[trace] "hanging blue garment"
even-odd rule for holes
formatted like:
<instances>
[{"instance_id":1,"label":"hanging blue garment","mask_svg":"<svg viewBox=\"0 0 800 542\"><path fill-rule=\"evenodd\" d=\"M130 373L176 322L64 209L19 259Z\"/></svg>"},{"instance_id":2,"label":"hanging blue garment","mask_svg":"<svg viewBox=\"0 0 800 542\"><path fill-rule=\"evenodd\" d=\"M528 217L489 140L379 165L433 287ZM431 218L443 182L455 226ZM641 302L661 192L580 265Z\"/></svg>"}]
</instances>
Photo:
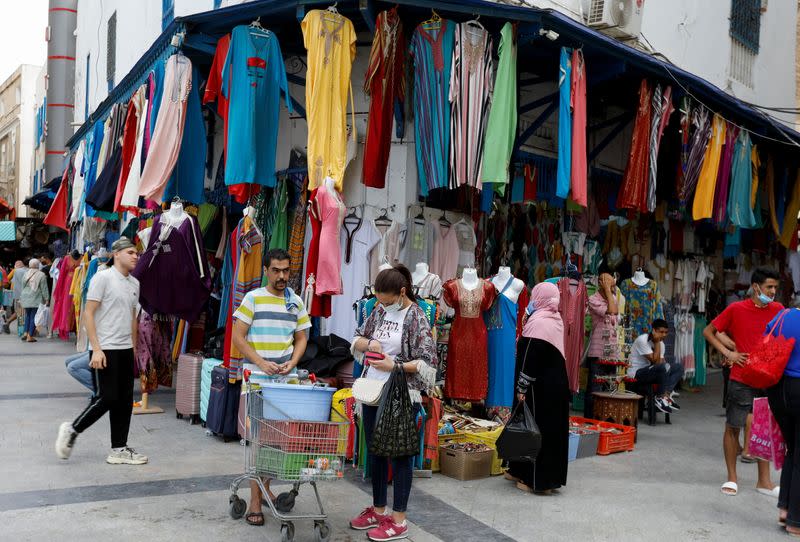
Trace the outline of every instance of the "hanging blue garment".
<instances>
[{"instance_id":1,"label":"hanging blue garment","mask_svg":"<svg viewBox=\"0 0 800 542\"><path fill-rule=\"evenodd\" d=\"M86 194L88 194L94 185L97 177L99 156L104 136L104 121L98 119L95 123L91 136L91 140L87 140L87 154L86 152L88 166L84 181L84 190L81 199L81 204L84 208L86 215L91 217L95 216L95 211L93 207L85 202Z\"/></svg>"},{"instance_id":2,"label":"hanging blue garment","mask_svg":"<svg viewBox=\"0 0 800 542\"><path fill-rule=\"evenodd\" d=\"M752 183L752 144L749 134L746 130L742 130L739 135L735 144L731 176L731 185L728 200L728 215L731 222L738 227L751 229L755 227L756 221L751 205Z\"/></svg>"},{"instance_id":3,"label":"hanging blue garment","mask_svg":"<svg viewBox=\"0 0 800 542\"><path fill-rule=\"evenodd\" d=\"M244 25L233 28L230 46L222 73L222 92L229 99L227 153L225 168L225 185L252 183L272 187L276 184L275 170L281 91L285 96L287 109L292 110L283 58L277 36L270 31Z\"/></svg>"},{"instance_id":4,"label":"hanging blue garment","mask_svg":"<svg viewBox=\"0 0 800 542\"><path fill-rule=\"evenodd\" d=\"M164 193L164 201L169 201L173 196L177 196L184 200L197 204L203 203L204 193L205 169L207 150L204 121L202 111L202 107L197 84L193 84L187 100L186 119L178 160ZM194 67L192 81L200 81L199 72Z\"/></svg>"},{"instance_id":5,"label":"hanging blue garment","mask_svg":"<svg viewBox=\"0 0 800 542\"><path fill-rule=\"evenodd\" d=\"M525 181L523 171L521 167L515 169L513 173L513 178L510 199L510 203L514 204L517 203L523 203L524 199L524 183Z\"/></svg>"},{"instance_id":6,"label":"hanging blue garment","mask_svg":"<svg viewBox=\"0 0 800 542\"><path fill-rule=\"evenodd\" d=\"M414 130L420 194L425 197L429 194L429 190L448 187L451 105L449 98L452 61L455 39L456 22L449 20L442 20L439 28L430 28L424 22L415 29L409 48L409 53L413 60L414 66L413 82Z\"/></svg>"},{"instance_id":7,"label":"hanging blue garment","mask_svg":"<svg viewBox=\"0 0 800 542\"><path fill-rule=\"evenodd\" d=\"M484 317L488 332L488 392L485 405L489 407L511 407L514 399L514 383L516 360L516 340L518 305L503 294L514 281L515 277L511 276L496 298L490 310L485 313Z\"/></svg>"},{"instance_id":8,"label":"hanging blue garment","mask_svg":"<svg viewBox=\"0 0 800 542\"><path fill-rule=\"evenodd\" d=\"M225 327L227 322L227 317L230 307L231 293L231 289L233 282L233 264L230 243L226 243L221 274L222 293L220 303L220 309L218 317L217 328Z\"/></svg>"},{"instance_id":9,"label":"hanging blue garment","mask_svg":"<svg viewBox=\"0 0 800 542\"><path fill-rule=\"evenodd\" d=\"M556 196L563 199L567 198L570 190L571 174L572 117L571 106L571 52L568 48L562 47L560 57L559 78L558 153L558 170Z\"/></svg>"},{"instance_id":10,"label":"hanging blue garment","mask_svg":"<svg viewBox=\"0 0 800 542\"><path fill-rule=\"evenodd\" d=\"M165 60L163 59L158 59L154 65L153 74L154 94L152 104L150 122L150 133L151 137L154 132L161 103L164 86Z\"/></svg>"},{"instance_id":11,"label":"hanging blue garment","mask_svg":"<svg viewBox=\"0 0 800 542\"><path fill-rule=\"evenodd\" d=\"M724 244L723 255L724 258L736 258L741 251L741 228L735 228L733 232L726 233Z\"/></svg>"},{"instance_id":12,"label":"hanging blue garment","mask_svg":"<svg viewBox=\"0 0 800 542\"><path fill-rule=\"evenodd\" d=\"M495 192L495 183L484 183L485 186L483 187L481 195L481 201L480 208L481 212L486 213L491 213Z\"/></svg>"}]
</instances>

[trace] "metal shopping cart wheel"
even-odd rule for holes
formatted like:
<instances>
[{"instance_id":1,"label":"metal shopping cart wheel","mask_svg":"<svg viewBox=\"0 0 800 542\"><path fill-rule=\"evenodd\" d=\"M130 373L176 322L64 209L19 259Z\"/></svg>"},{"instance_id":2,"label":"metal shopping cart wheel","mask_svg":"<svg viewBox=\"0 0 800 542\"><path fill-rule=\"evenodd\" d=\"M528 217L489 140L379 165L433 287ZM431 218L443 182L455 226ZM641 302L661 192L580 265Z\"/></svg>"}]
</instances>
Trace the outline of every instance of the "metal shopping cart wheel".
<instances>
[{"instance_id":1,"label":"metal shopping cart wheel","mask_svg":"<svg viewBox=\"0 0 800 542\"><path fill-rule=\"evenodd\" d=\"M294 538L295 530L293 522L284 522L281 527L281 542L292 542Z\"/></svg>"},{"instance_id":2,"label":"metal shopping cart wheel","mask_svg":"<svg viewBox=\"0 0 800 542\"><path fill-rule=\"evenodd\" d=\"M229 501L230 508L229 510L230 516L234 519L241 519L244 515L246 511L247 507L247 502L235 495L235 494L230 496Z\"/></svg>"},{"instance_id":3,"label":"metal shopping cart wheel","mask_svg":"<svg viewBox=\"0 0 800 542\"><path fill-rule=\"evenodd\" d=\"M314 530L315 538L315 542L327 542L331 540L332 534L332 529L327 522L315 522Z\"/></svg>"}]
</instances>

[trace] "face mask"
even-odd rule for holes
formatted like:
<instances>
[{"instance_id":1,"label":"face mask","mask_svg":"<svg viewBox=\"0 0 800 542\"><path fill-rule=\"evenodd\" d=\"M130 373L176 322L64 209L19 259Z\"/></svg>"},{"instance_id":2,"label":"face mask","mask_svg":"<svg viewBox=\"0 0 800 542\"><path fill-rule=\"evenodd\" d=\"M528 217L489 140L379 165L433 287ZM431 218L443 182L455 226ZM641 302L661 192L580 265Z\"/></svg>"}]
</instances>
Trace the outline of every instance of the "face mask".
<instances>
[{"instance_id":1,"label":"face mask","mask_svg":"<svg viewBox=\"0 0 800 542\"><path fill-rule=\"evenodd\" d=\"M774 301L774 297L770 297L763 293L759 286L759 289L758 298L761 303L766 305Z\"/></svg>"},{"instance_id":2,"label":"face mask","mask_svg":"<svg viewBox=\"0 0 800 542\"><path fill-rule=\"evenodd\" d=\"M403 305L402 302L402 298L399 298L395 303L388 305L384 305L384 310L388 313L392 313L397 312L401 310Z\"/></svg>"}]
</instances>

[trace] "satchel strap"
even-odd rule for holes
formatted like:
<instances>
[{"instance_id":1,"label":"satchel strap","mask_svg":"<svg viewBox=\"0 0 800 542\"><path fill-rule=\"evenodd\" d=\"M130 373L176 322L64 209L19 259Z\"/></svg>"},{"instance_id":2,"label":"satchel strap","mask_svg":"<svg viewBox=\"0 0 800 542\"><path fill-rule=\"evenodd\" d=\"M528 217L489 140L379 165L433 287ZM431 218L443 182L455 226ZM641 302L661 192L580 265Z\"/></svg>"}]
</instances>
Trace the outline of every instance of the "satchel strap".
<instances>
[{"instance_id":1,"label":"satchel strap","mask_svg":"<svg viewBox=\"0 0 800 542\"><path fill-rule=\"evenodd\" d=\"M777 335L783 336L782 331L783 324L785 317L791 309L783 309L776 319L771 331L770 331L769 335L774 336L776 328L778 329Z\"/></svg>"}]
</instances>

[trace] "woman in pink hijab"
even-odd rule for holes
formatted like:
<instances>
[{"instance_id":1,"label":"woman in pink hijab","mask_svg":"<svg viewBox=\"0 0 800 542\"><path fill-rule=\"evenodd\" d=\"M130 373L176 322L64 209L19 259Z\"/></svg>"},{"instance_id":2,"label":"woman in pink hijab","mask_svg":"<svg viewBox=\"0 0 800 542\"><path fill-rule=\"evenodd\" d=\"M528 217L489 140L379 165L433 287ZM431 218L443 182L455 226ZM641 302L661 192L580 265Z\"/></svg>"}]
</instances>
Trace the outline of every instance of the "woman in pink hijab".
<instances>
[{"instance_id":1,"label":"woman in pink hijab","mask_svg":"<svg viewBox=\"0 0 800 542\"><path fill-rule=\"evenodd\" d=\"M534 416L542 436L542 447L535 461L511 461L505 477L517 483L518 489L539 494L548 494L566 484L567 476L569 434L569 408L570 394L564 354L564 324L558 311L560 298L559 289L553 284L544 282L536 285L532 290L530 302L526 311L528 317L517 345L517 401L526 401Z\"/></svg>"}]
</instances>

